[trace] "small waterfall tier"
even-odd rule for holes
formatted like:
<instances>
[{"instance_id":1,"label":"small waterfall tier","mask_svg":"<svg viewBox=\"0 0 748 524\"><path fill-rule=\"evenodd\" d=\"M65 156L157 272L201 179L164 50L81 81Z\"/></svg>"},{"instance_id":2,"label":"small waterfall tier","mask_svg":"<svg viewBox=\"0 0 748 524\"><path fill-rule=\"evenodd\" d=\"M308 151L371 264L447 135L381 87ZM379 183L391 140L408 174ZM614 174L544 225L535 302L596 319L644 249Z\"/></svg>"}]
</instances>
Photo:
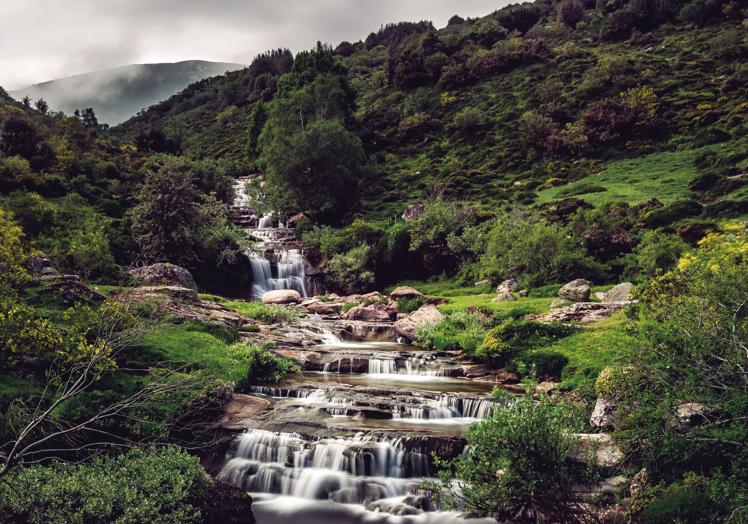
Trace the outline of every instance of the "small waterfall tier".
<instances>
[{"instance_id":1,"label":"small waterfall tier","mask_svg":"<svg viewBox=\"0 0 748 524\"><path fill-rule=\"evenodd\" d=\"M252 298L261 298L266 292L274 290L296 290L303 297L307 297L306 286L305 261L300 251L295 249L281 251L278 255L275 274L270 260L258 254L253 253L249 256L253 278L252 293Z\"/></svg>"},{"instance_id":2,"label":"small waterfall tier","mask_svg":"<svg viewBox=\"0 0 748 524\"><path fill-rule=\"evenodd\" d=\"M358 503L404 495L418 488L421 478L431 475L431 467L428 454L404 449L400 440L374 439L363 436L355 439L330 438L313 441L304 439L301 435L292 433L278 433L261 430L250 430L239 437L230 450L227 461L217 478L252 492L280 494L307 499L331 500L344 503Z\"/></svg>"}]
</instances>

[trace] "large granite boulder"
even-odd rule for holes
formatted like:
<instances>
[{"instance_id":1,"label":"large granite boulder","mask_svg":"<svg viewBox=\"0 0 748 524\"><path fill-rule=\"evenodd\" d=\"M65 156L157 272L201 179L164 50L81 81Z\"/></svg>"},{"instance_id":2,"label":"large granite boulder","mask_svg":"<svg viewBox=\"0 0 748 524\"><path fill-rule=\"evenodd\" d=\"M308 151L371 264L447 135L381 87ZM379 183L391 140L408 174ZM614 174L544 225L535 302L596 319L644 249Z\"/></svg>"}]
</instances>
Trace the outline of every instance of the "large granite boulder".
<instances>
[{"instance_id":1,"label":"large granite boulder","mask_svg":"<svg viewBox=\"0 0 748 524\"><path fill-rule=\"evenodd\" d=\"M51 260L44 255L32 255L27 258L25 265L28 270L32 275L36 275L40 274L45 270L52 269L55 273L59 274L54 268Z\"/></svg>"},{"instance_id":2,"label":"large granite boulder","mask_svg":"<svg viewBox=\"0 0 748 524\"><path fill-rule=\"evenodd\" d=\"M344 316L345 319L371 322L385 322L391 320L391 314L386 305L382 304L374 304L376 305L352 307Z\"/></svg>"},{"instance_id":3,"label":"large granite boulder","mask_svg":"<svg viewBox=\"0 0 748 524\"><path fill-rule=\"evenodd\" d=\"M51 291L67 304L71 305L78 302L101 303L107 298L97 291L92 289L82 282L80 277L76 275L66 275L57 273L43 276L41 281L45 288ZM41 271L43 272L48 269L54 268L46 268Z\"/></svg>"},{"instance_id":4,"label":"large granite boulder","mask_svg":"<svg viewBox=\"0 0 748 524\"><path fill-rule=\"evenodd\" d=\"M631 301L633 298L633 292L635 287L632 283L624 282L613 287L604 294L603 301L606 302L620 302Z\"/></svg>"},{"instance_id":5,"label":"large granite boulder","mask_svg":"<svg viewBox=\"0 0 748 524\"><path fill-rule=\"evenodd\" d=\"M420 216L423 212L425 208L423 204L412 204L407 206L402 215L402 219L406 221L414 220Z\"/></svg>"},{"instance_id":6,"label":"large granite boulder","mask_svg":"<svg viewBox=\"0 0 748 524\"><path fill-rule=\"evenodd\" d=\"M197 289L193 277L189 271L183 267L168 263L158 263L150 265L131 269L129 272L132 276L146 286L175 286L192 289Z\"/></svg>"},{"instance_id":7,"label":"large granite boulder","mask_svg":"<svg viewBox=\"0 0 748 524\"><path fill-rule=\"evenodd\" d=\"M287 304L297 304L301 302L301 295L296 290L273 290L265 293L262 297L262 303L267 305L274 304L278 304L282 305Z\"/></svg>"},{"instance_id":8,"label":"large granite boulder","mask_svg":"<svg viewBox=\"0 0 748 524\"><path fill-rule=\"evenodd\" d=\"M585 279L576 279L563 286L559 291L559 298L571 302L586 302L589 300L591 291L591 282Z\"/></svg>"},{"instance_id":9,"label":"large granite boulder","mask_svg":"<svg viewBox=\"0 0 748 524\"><path fill-rule=\"evenodd\" d=\"M507 279L502 282L498 285L496 290L497 294L507 293L511 293L519 289L520 283L515 279Z\"/></svg>"},{"instance_id":10,"label":"large granite boulder","mask_svg":"<svg viewBox=\"0 0 748 524\"><path fill-rule=\"evenodd\" d=\"M339 314L342 308L343 304L339 302L323 302L319 301L310 304L306 306L308 312L315 314L322 315L334 315Z\"/></svg>"},{"instance_id":11,"label":"large granite boulder","mask_svg":"<svg viewBox=\"0 0 748 524\"><path fill-rule=\"evenodd\" d=\"M611 435L606 433L596 433L594 434L574 434L574 443L569 453L569 459L575 462L582 463L586 463L591 462L599 467L608 468L612 468L621 464L626 457L614 442Z\"/></svg>"},{"instance_id":12,"label":"large granite boulder","mask_svg":"<svg viewBox=\"0 0 748 524\"><path fill-rule=\"evenodd\" d=\"M406 298L412 299L413 298L424 297L423 293L414 288L407 286L401 286L394 289L390 294L390 298L394 300L398 300Z\"/></svg>"},{"instance_id":13,"label":"large granite boulder","mask_svg":"<svg viewBox=\"0 0 748 524\"><path fill-rule=\"evenodd\" d=\"M613 429L618 421L618 403L612 400L599 397L596 401L590 419L590 426L596 429L605 429L603 430Z\"/></svg>"},{"instance_id":14,"label":"large granite boulder","mask_svg":"<svg viewBox=\"0 0 748 524\"><path fill-rule=\"evenodd\" d=\"M547 323L552 322L573 323L590 324L609 317L618 311L628 306L630 302L580 302L564 306L560 304L557 308L553 303L551 306L551 311L546 314L532 317L533 320Z\"/></svg>"},{"instance_id":15,"label":"large granite boulder","mask_svg":"<svg viewBox=\"0 0 748 524\"><path fill-rule=\"evenodd\" d=\"M438 323L446 317L433 305L427 303L417 310L396 321L394 325L397 334L409 340L414 340L419 329L425 326Z\"/></svg>"},{"instance_id":16,"label":"large granite boulder","mask_svg":"<svg viewBox=\"0 0 748 524\"><path fill-rule=\"evenodd\" d=\"M517 299L513 293L509 291L501 291L493 300L492 298L492 302L509 302L516 301Z\"/></svg>"}]
</instances>

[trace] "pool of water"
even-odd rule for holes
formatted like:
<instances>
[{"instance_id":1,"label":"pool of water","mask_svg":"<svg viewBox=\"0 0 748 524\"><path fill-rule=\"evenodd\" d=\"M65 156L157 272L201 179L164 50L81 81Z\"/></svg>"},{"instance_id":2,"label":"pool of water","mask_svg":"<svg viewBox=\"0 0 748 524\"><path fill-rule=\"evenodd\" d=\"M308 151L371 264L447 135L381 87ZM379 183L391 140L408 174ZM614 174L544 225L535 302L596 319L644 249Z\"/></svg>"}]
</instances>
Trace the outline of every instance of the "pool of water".
<instances>
[{"instance_id":1,"label":"pool of water","mask_svg":"<svg viewBox=\"0 0 748 524\"><path fill-rule=\"evenodd\" d=\"M346 374L315 372L304 372L301 379L305 382L310 382L359 386L366 386L395 387L425 391L444 392L463 392L486 393L492 391L494 384L487 382L482 382L460 377L446 377L422 375L388 374Z\"/></svg>"}]
</instances>

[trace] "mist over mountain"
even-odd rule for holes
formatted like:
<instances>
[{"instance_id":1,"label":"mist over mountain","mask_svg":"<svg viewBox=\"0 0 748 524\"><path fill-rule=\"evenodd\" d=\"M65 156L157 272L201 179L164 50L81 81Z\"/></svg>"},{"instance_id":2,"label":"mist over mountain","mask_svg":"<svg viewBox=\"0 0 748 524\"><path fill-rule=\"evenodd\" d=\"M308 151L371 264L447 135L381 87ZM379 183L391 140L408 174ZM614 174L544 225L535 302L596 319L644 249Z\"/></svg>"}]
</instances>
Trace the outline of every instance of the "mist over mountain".
<instances>
[{"instance_id":1,"label":"mist over mountain","mask_svg":"<svg viewBox=\"0 0 748 524\"><path fill-rule=\"evenodd\" d=\"M193 60L174 63L142 64L135 64L58 79L30 86L10 93L16 99L20 100L27 95L33 100L44 98L53 110L60 110L71 115L76 109L93 107L100 122L112 125L123 122L143 109L171 96L197 81L243 68L241 64Z\"/></svg>"}]
</instances>

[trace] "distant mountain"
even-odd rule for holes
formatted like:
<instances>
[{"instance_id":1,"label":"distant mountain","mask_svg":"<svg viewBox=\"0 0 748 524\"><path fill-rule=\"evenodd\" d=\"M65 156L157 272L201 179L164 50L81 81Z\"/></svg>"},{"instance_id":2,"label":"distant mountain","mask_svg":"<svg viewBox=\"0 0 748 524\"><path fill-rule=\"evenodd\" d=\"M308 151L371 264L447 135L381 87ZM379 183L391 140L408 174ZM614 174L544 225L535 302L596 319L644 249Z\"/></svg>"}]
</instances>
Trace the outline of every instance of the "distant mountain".
<instances>
[{"instance_id":1,"label":"distant mountain","mask_svg":"<svg viewBox=\"0 0 748 524\"><path fill-rule=\"evenodd\" d=\"M9 93L18 100L27 95L34 100L44 98L53 110L61 110L70 115L77 109L93 107L100 123L114 125L124 121L146 108L177 93L189 85L200 80L244 68L241 64L193 60L174 63L144 64L136 64L83 74L37 84Z\"/></svg>"}]
</instances>

